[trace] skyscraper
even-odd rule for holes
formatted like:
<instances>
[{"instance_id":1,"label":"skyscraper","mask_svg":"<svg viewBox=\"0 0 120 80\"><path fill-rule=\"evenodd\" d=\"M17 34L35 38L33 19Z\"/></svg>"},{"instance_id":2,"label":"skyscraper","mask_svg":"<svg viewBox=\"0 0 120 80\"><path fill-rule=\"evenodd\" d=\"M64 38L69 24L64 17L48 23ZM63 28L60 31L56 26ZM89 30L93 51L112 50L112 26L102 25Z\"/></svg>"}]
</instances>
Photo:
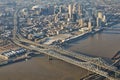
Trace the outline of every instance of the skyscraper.
<instances>
[{"instance_id":1,"label":"skyscraper","mask_svg":"<svg viewBox=\"0 0 120 80\"><path fill-rule=\"evenodd\" d=\"M97 18L97 27L99 27L103 26L103 25L106 21L106 16L100 11L98 11L97 15L98 13Z\"/></svg>"},{"instance_id":2,"label":"skyscraper","mask_svg":"<svg viewBox=\"0 0 120 80\"><path fill-rule=\"evenodd\" d=\"M72 5L70 3L68 6L68 15L71 20L72 17Z\"/></svg>"},{"instance_id":3,"label":"skyscraper","mask_svg":"<svg viewBox=\"0 0 120 80\"><path fill-rule=\"evenodd\" d=\"M98 16L97 18L97 26L98 28L101 27L101 20Z\"/></svg>"},{"instance_id":4,"label":"skyscraper","mask_svg":"<svg viewBox=\"0 0 120 80\"><path fill-rule=\"evenodd\" d=\"M100 11L98 11L98 13L97 17L101 19L103 18L103 13Z\"/></svg>"},{"instance_id":5,"label":"skyscraper","mask_svg":"<svg viewBox=\"0 0 120 80\"><path fill-rule=\"evenodd\" d=\"M82 14L82 8L80 4L78 6L78 15L81 16Z\"/></svg>"},{"instance_id":6,"label":"skyscraper","mask_svg":"<svg viewBox=\"0 0 120 80\"><path fill-rule=\"evenodd\" d=\"M72 21L75 22L76 22L77 18L77 14L75 13L73 13L72 16Z\"/></svg>"},{"instance_id":7,"label":"skyscraper","mask_svg":"<svg viewBox=\"0 0 120 80\"><path fill-rule=\"evenodd\" d=\"M76 11L76 3L74 3L72 9L72 13L75 13Z\"/></svg>"},{"instance_id":8,"label":"skyscraper","mask_svg":"<svg viewBox=\"0 0 120 80\"><path fill-rule=\"evenodd\" d=\"M79 23L82 28L84 26L84 22L82 18L79 20Z\"/></svg>"},{"instance_id":9,"label":"skyscraper","mask_svg":"<svg viewBox=\"0 0 120 80\"><path fill-rule=\"evenodd\" d=\"M105 22L106 22L106 16L104 14L103 17L102 21Z\"/></svg>"},{"instance_id":10,"label":"skyscraper","mask_svg":"<svg viewBox=\"0 0 120 80\"><path fill-rule=\"evenodd\" d=\"M88 22L88 27L91 32L92 30L92 24L90 19Z\"/></svg>"}]
</instances>

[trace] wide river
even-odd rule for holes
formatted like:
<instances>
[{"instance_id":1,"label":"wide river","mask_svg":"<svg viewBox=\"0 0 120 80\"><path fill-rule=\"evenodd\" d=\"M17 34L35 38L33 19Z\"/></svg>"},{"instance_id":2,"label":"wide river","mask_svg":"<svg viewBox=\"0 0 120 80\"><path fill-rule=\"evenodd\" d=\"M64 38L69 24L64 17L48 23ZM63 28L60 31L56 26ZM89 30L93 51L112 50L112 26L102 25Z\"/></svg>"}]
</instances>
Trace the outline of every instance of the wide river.
<instances>
[{"instance_id":1,"label":"wide river","mask_svg":"<svg viewBox=\"0 0 120 80\"><path fill-rule=\"evenodd\" d=\"M120 49L120 30L119 32L120 28L120 24L118 25L112 26L115 28L113 29L119 28L119 30L105 30L102 32L98 33L94 35L90 35L90 36L80 40L78 40L74 42L69 44L67 48L69 50L80 53L81 52L88 55L96 56L101 57L105 57L110 58L114 56L116 52L117 53Z\"/></svg>"},{"instance_id":2,"label":"wide river","mask_svg":"<svg viewBox=\"0 0 120 80\"><path fill-rule=\"evenodd\" d=\"M33 58L30 60L17 63L16 63L2 67L0 67L0 80L81 80L79 79L91 73L92 72L90 72L86 70L79 67L73 65L60 60L54 59L50 61L49 61L47 56L39 57L40 56ZM88 37L81 40L78 40L68 45L67 49L72 51L79 52L77 53L81 52L88 55L98 56L111 58L116 52L120 50L120 34L118 34L119 31L118 31L113 34L114 33L103 31L105 32L98 33L94 35L88 36ZM119 27L119 25L115 25L118 27Z\"/></svg>"}]
</instances>

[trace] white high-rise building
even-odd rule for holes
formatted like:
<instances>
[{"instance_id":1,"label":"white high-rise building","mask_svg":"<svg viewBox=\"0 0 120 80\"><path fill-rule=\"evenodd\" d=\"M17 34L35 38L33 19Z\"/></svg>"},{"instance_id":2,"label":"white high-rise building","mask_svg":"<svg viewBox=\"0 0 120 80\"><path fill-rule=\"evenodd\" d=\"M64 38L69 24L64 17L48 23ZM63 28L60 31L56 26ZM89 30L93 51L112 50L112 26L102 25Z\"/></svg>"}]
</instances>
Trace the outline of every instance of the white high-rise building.
<instances>
[{"instance_id":1,"label":"white high-rise building","mask_svg":"<svg viewBox=\"0 0 120 80\"><path fill-rule=\"evenodd\" d=\"M106 16L104 14L102 21L105 22L106 22Z\"/></svg>"},{"instance_id":2,"label":"white high-rise building","mask_svg":"<svg viewBox=\"0 0 120 80\"><path fill-rule=\"evenodd\" d=\"M72 17L72 5L70 3L68 6L68 15L71 20Z\"/></svg>"},{"instance_id":3,"label":"white high-rise building","mask_svg":"<svg viewBox=\"0 0 120 80\"><path fill-rule=\"evenodd\" d=\"M79 20L79 23L82 28L84 26L84 22L82 18Z\"/></svg>"},{"instance_id":4,"label":"white high-rise building","mask_svg":"<svg viewBox=\"0 0 120 80\"><path fill-rule=\"evenodd\" d=\"M89 30L92 31L92 25L91 20L89 20L88 25Z\"/></svg>"},{"instance_id":5,"label":"white high-rise building","mask_svg":"<svg viewBox=\"0 0 120 80\"><path fill-rule=\"evenodd\" d=\"M73 4L72 11L72 13L75 13L76 11L76 4L77 3Z\"/></svg>"},{"instance_id":6,"label":"white high-rise building","mask_svg":"<svg viewBox=\"0 0 120 80\"><path fill-rule=\"evenodd\" d=\"M101 19L97 17L97 27L101 27Z\"/></svg>"},{"instance_id":7,"label":"white high-rise building","mask_svg":"<svg viewBox=\"0 0 120 80\"><path fill-rule=\"evenodd\" d=\"M78 15L81 16L82 14L82 9L80 8L82 8L80 4L79 3L78 10Z\"/></svg>"},{"instance_id":8,"label":"white high-rise building","mask_svg":"<svg viewBox=\"0 0 120 80\"><path fill-rule=\"evenodd\" d=\"M99 11L98 14L98 16L97 17L101 19L103 18L103 13Z\"/></svg>"},{"instance_id":9,"label":"white high-rise building","mask_svg":"<svg viewBox=\"0 0 120 80\"><path fill-rule=\"evenodd\" d=\"M62 6L60 6L59 9L59 13L63 12L62 11Z\"/></svg>"}]
</instances>

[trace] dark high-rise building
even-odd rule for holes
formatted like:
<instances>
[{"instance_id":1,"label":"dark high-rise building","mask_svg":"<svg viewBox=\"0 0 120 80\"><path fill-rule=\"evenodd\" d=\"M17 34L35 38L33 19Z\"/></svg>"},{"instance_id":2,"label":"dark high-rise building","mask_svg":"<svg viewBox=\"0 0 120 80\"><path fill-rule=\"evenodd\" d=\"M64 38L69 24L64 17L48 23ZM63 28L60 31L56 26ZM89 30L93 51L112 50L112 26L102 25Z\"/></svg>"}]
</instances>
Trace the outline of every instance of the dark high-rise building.
<instances>
[{"instance_id":1,"label":"dark high-rise building","mask_svg":"<svg viewBox=\"0 0 120 80\"><path fill-rule=\"evenodd\" d=\"M73 13L72 16L72 21L75 22L76 22L77 18L77 13Z\"/></svg>"}]
</instances>

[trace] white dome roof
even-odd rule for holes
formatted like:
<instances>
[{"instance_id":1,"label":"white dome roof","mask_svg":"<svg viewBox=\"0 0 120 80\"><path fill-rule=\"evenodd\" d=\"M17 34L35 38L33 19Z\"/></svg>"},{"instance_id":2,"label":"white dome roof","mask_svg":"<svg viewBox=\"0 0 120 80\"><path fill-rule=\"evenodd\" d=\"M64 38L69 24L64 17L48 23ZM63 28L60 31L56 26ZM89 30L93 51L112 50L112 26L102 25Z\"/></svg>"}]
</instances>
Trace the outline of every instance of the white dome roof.
<instances>
[{"instance_id":1,"label":"white dome roof","mask_svg":"<svg viewBox=\"0 0 120 80\"><path fill-rule=\"evenodd\" d=\"M20 11L25 12L29 9L25 8L24 8Z\"/></svg>"},{"instance_id":2,"label":"white dome roof","mask_svg":"<svg viewBox=\"0 0 120 80\"><path fill-rule=\"evenodd\" d=\"M44 8L45 7L40 5L36 5L32 7L32 10Z\"/></svg>"}]
</instances>

